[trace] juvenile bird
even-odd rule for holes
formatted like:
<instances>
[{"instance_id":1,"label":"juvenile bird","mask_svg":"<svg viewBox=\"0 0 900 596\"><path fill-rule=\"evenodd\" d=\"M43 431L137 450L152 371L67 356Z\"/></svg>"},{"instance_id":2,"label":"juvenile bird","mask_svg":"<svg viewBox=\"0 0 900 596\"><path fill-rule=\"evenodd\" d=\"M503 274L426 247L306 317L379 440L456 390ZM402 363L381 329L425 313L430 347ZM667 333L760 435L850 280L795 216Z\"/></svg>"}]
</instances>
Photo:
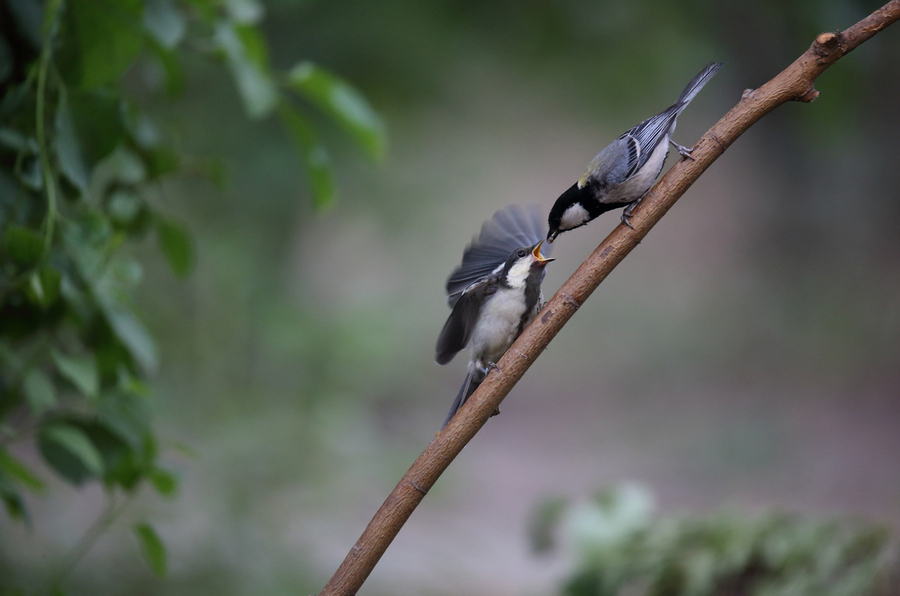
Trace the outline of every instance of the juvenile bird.
<instances>
[{"instance_id":1,"label":"juvenile bird","mask_svg":"<svg viewBox=\"0 0 900 596\"><path fill-rule=\"evenodd\" d=\"M676 126L677 117L723 64L719 62L709 64L690 81L675 104L662 112L642 122L624 133L598 154L590 163L581 178L559 197L550 211L547 241L552 243L560 233L582 226L607 211L628 205L622 216L622 222L631 227L630 218L634 208L654 183L662 168L668 153L668 145L672 144L682 156L690 158L691 150L674 142L671 138Z\"/></svg>"},{"instance_id":2,"label":"juvenile bird","mask_svg":"<svg viewBox=\"0 0 900 596\"><path fill-rule=\"evenodd\" d=\"M442 427L448 423L528 324L535 318L543 304L541 285L545 265L555 259L547 258L541 253L544 235L540 207L511 205L495 213L491 219L483 224L480 235L465 249L461 265L451 274L446 285L451 313L439 335L436 346L436 363L443 365L451 361L456 354L468 345L470 352L467 375Z\"/></svg>"}]
</instances>

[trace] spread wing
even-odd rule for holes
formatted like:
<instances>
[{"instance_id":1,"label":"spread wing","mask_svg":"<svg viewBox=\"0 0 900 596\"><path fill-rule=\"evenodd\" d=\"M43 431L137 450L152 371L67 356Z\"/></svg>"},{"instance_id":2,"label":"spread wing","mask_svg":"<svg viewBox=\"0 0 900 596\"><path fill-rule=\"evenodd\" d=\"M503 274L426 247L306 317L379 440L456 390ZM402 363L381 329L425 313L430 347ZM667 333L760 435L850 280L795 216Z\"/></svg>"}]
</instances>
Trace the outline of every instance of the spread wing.
<instances>
[{"instance_id":1,"label":"spread wing","mask_svg":"<svg viewBox=\"0 0 900 596\"><path fill-rule=\"evenodd\" d=\"M542 208L537 205L522 206L513 204L497 211L490 220L484 223L480 233L464 251L462 262L453 272L447 281L448 304L452 307L468 287L486 276L495 275L501 271L505 262L516 249L535 245L546 237L546 223ZM550 246L546 245L542 250L548 255Z\"/></svg>"},{"instance_id":2,"label":"spread wing","mask_svg":"<svg viewBox=\"0 0 900 596\"><path fill-rule=\"evenodd\" d=\"M462 292L456 301L450 314L437 340L435 361L439 364L443 365L451 361L458 352L465 348L469 341L485 299L497 290L498 280L496 276L488 276L472 284Z\"/></svg>"}]
</instances>

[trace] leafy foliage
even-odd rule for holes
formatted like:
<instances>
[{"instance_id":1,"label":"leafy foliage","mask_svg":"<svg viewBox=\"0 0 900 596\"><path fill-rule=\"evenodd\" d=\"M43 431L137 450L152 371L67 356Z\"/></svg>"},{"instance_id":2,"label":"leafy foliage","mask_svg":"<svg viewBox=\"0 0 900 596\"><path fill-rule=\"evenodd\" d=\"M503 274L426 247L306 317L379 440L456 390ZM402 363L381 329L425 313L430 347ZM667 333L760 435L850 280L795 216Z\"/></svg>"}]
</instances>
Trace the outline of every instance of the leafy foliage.
<instances>
[{"instance_id":1,"label":"leafy foliage","mask_svg":"<svg viewBox=\"0 0 900 596\"><path fill-rule=\"evenodd\" d=\"M599 492L591 502L562 508L559 498L538 509L532 523L532 543L537 552L546 552L555 544L554 534L558 532L578 563L561 592L568 596L613 596L622 595L661 596L716 595L793 596L848 596L889 594L887 584L892 561L887 529L875 526L834 521L809 521L786 515L771 515L752 520L723 514L702 518L662 518L654 514L652 497L640 487L629 485Z\"/></svg>"},{"instance_id":2,"label":"leafy foliage","mask_svg":"<svg viewBox=\"0 0 900 596\"><path fill-rule=\"evenodd\" d=\"M153 527L146 523L136 524L134 529L145 557L153 570L158 576L165 576L167 564L166 552L163 544Z\"/></svg>"},{"instance_id":3,"label":"leafy foliage","mask_svg":"<svg viewBox=\"0 0 900 596\"><path fill-rule=\"evenodd\" d=\"M141 265L123 248L154 231L162 254L177 277L188 276L196 259L193 241L185 226L163 211L155 198L160 180L182 170L185 160L122 82L131 70L155 64L164 74L163 88L172 97L184 86L179 54L191 48L221 59L231 72L249 118L280 114L308 170L315 204L326 205L335 197L326 153L296 102L301 99L337 120L370 156L380 156L384 146L383 124L361 96L342 80L318 66L306 65L316 78L298 86L293 75L278 75L269 64L266 43L257 25L264 12L255 0L0 0L0 369L0 496L10 518L29 519L23 492L45 487L39 473L10 450L12 443L33 441L45 464L70 483L101 482L111 495L118 490L130 495L148 482L161 496L173 495L178 481L159 461L146 383L158 364L155 343L133 308L131 294L141 278ZM134 528L153 570L162 576L166 566L162 540L148 524Z\"/></svg>"}]
</instances>

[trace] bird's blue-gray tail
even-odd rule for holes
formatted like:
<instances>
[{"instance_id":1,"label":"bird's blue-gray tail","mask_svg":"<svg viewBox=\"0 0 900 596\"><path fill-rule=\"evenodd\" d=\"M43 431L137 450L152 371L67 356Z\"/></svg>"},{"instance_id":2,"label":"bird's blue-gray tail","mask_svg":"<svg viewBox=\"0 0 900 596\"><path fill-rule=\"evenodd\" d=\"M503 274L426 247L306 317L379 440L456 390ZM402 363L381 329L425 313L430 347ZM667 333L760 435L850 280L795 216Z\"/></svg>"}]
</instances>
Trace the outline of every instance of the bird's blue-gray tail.
<instances>
[{"instance_id":1,"label":"bird's blue-gray tail","mask_svg":"<svg viewBox=\"0 0 900 596\"><path fill-rule=\"evenodd\" d=\"M699 92L703 87L715 74L724 63L722 62L714 62L709 64L690 81L683 91L676 105L683 109Z\"/></svg>"},{"instance_id":2,"label":"bird's blue-gray tail","mask_svg":"<svg viewBox=\"0 0 900 596\"><path fill-rule=\"evenodd\" d=\"M473 393L484 379L486 375L474 367L471 367L456 397L446 418L441 427L442 430L450 421L456 413Z\"/></svg>"}]
</instances>

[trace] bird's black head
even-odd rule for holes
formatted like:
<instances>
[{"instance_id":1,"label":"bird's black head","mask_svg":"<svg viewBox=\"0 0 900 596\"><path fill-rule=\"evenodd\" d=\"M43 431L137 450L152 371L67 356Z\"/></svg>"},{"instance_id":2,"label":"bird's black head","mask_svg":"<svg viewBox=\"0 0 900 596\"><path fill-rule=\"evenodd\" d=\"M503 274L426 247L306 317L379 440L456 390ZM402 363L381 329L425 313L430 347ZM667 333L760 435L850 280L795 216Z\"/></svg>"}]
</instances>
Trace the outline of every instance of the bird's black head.
<instances>
[{"instance_id":1,"label":"bird's black head","mask_svg":"<svg viewBox=\"0 0 900 596\"><path fill-rule=\"evenodd\" d=\"M502 277L505 286L516 288L524 287L530 277L539 280L542 275L538 275L548 263L555 259L545 257L541 252L542 240L533 246L519 248L511 254L504 266Z\"/></svg>"},{"instance_id":2,"label":"bird's black head","mask_svg":"<svg viewBox=\"0 0 900 596\"><path fill-rule=\"evenodd\" d=\"M556 200L549 214L548 221L549 230L547 236L547 242L552 243L560 233L584 225L593 218L589 213L585 205L594 202L592 197L588 197L584 188L579 187L578 183L575 183Z\"/></svg>"}]
</instances>

